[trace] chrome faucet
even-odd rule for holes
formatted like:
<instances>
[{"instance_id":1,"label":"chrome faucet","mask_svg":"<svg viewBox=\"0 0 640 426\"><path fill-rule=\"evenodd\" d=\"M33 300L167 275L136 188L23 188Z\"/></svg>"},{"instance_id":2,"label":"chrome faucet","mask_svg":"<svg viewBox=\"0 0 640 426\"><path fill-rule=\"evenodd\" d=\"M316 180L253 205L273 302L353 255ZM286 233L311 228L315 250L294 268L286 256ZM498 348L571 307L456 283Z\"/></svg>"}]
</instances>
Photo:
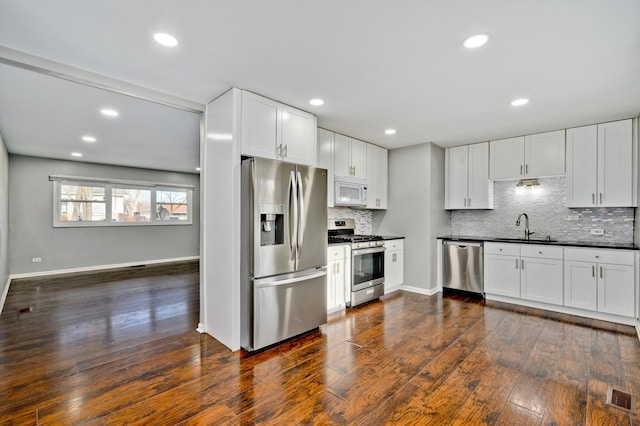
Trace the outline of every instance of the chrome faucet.
<instances>
[{"instance_id":1,"label":"chrome faucet","mask_svg":"<svg viewBox=\"0 0 640 426\"><path fill-rule=\"evenodd\" d=\"M524 229L525 240L529 240L530 235L535 233L529 230L529 219L527 214L523 212L518 217L516 222L516 226L520 226L521 217L524 216L525 218L525 231Z\"/></svg>"}]
</instances>

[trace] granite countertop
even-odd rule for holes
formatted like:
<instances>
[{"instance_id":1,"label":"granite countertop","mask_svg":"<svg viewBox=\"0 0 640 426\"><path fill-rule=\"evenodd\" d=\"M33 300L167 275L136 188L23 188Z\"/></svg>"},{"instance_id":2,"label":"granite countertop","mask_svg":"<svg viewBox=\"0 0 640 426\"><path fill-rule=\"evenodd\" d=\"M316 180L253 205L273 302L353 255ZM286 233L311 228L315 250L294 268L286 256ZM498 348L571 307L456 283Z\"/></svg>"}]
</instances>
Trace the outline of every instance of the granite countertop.
<instances>
[{"instance_id":1,"label":"granite countertop","mask_svg":"<svg viewBox=\"0 0 640 426\"><path fill-rule=\"evenodd\" d=\"M384 240L388 240L403 239L406 237L402 236L387 236L383 235L382 237Z\"/></svg>"},{"instance_id":2,"label":"granite countertop","mask_svg":"<svg viewBox=\"0 0 640 426\"><path fill-rule=\"evenodd\" d=\"M603 242L580 241L556 240L547 241L543 239L535 239L527 240L515 238L503 238L497 237L475 236L449 235L437 237L440 239L452 241L472 241L495 242L530 244L535 244L576 247L595 248L622 249L631 250L639 250L638 246L632 243L616 243L603 241Z\"/></svg>"}]
</instances>

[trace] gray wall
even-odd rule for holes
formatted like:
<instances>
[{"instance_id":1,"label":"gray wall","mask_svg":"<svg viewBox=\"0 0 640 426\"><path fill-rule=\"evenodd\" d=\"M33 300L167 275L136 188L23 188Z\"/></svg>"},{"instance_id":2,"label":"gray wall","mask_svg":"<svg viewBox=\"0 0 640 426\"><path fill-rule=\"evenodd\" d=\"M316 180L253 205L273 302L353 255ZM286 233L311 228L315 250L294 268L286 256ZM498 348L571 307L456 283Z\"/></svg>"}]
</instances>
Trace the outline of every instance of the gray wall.
<instances>
[{"instance_id":1,"label":"gray wall","mask_svg":"<svg viewBox=\"0 0 640 426\"><path fill-rule=\"evenodd\" d=\"M2 303L1 297L4 293L9 273L8 255L9 207L9 156L0 134L0 310Z\"/></svg>"},{"instance_id":2,"label":"gray wall","mask_svg":"<svg viewBox=\"0 0 640 426\"><path fill-rule=\"evenodd\" d=\"M10 198L9 219L11 226L9 233L9 274L35 273L70 269L179 258L199 255L199 175L121 167L11 155L9 161ZM48 177L53 174L194 185L193 199L193 225L53 228L53 186ZM31 263L33 257L42 257L42 263Z\"/></svg>"},{"instance_id":3,"label":"gray wall","mask_svg":"<svg viewBox=\"0 0 640 426\"><path fill-rule=\"evenodd\" d=\"M429 143L389 151L389 209L385 211L373 211L373 233L378 234L405 235L404 250L404 285L431 291L437 288L436 236L450 232L449 214L444 211L444 149Z\"/></svg>"}]
</instances>

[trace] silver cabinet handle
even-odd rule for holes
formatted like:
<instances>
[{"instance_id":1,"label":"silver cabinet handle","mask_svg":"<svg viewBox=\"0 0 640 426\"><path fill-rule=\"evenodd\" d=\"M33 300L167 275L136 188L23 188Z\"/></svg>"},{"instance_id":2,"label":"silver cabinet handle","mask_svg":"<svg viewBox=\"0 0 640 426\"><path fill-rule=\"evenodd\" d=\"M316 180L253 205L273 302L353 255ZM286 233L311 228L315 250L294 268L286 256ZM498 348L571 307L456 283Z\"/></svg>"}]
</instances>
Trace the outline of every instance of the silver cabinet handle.
<instances>
[{"instance_id":1,"label":"silver cabinet handle","mask_svg":"<svg viewBox=\"0 0 640 426\"><path fill-rule=\"evenodd\" d=\"M603 278L603 268L604 267L600 266L600 278Z\"/></svg>"},{"instance_id":2,"label":"silver cabinet handle","mask_svg":"<svg viewBox=\"0 0 640 426\"><path fill-rule=\"evenodd\" d=\"M520 165L520 175L524 174L523 173L523 167L524 166Z\"/></svg>"},{"instance_id":3,"label":"silver cabinet handle","mask_svg":"<svg viewBox=\"0 0 640 426\"><path fill-rule=\"evenodd\" d=\"M284 153L283 157L286 158L287 158L288 154L288 145L285 145L284 148Z\"/></svg>"},{"instance_id":4,"label":"silver cabinet handle","mask_svg":"<svg viewBox=\"0 0 640 426\"><path fill-rule=\"evenodd\" d=\"M467 205L467 200L465 197L463 200L464 204L464 207L468 206Z\"/></svg>"},{"instance_id":5,"label":"silver cabinet handle","mask_svg":"<svg viewBox=\"0 0 640 426\"><path fill-rule=\"evenodd\" d=\"M528 175L528 164L526 164L525 167L525 175Z\"/></svg>"},{"instance_id":6,"label":"silver cabinet handle","mask_svg":"<svg viewBox=\"0 0 640 426\"><path fill-rule=\"evenodd\" d=\"M337 268L337 272L339 275L340 271L340 264L338 263L336 264Z\"/></svg>"},{"instance_id":7,"label":"silver cabinet handle","mask_svg":"<svg viewBox=\"0 0 640 426\"><path fill-rule=\"evenodd\" d=\"M521 269L524 270L524 261L522 258L521 263Z\"/></svg>"},{"instance_id":8,"label":"silver cabinet handle","mask_svg":"<svg viewBox=\"0 0 640 426\"><path fill-rule=\"evenodd\" d=\"M604 203L603 202L603 193L600 193L599 196L600 204Z\"/></svg>"},{"instance_id":9,"label":"silver cabinet handle","mask_svg":"<svg viewBox=\"0 0 640 426\"><path fill-rule=\"evenodd\" d=\"M518 268L518 259L515 259L515 264L517 270Z\"/></svg>"},{"instance_id":10,"label":"silver cabinet handle","mask_svg":"<svg viewBox=\"0 0 640 426\"><path fill-rule=\"evenodd\" d=\"M279 144L277 148L277 157L280 158L282 157L282 144Z\"/></svg>"},{"instance_id":11,"label":"silver cabinet handle","mask_svg":"<svg viewBox=\"0 0 640 426\"><path fill-rule=\"evenodd\" d=\"M595 193L592 193L592 204L595 205Z\"/></svg>"},{"instance_id":12,"label":"silver cabinet handle","mask_svg":"<svg viewBox=\"0 0 640 426\"><path fill-rule=\"evenodd\" d=\"M592 277L595 277L595 265L592 265Z\"/></svg>"}]
</instances>

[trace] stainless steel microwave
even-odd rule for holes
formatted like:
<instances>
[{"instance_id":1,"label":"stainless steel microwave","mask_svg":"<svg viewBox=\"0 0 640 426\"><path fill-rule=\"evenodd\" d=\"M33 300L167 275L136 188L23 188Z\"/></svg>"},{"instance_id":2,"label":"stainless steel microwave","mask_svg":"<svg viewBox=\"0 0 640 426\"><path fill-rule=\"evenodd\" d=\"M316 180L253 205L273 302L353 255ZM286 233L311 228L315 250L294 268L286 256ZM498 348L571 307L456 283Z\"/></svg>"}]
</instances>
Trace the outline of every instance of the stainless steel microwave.
<instances>
[{"instance_id":1,"label":"stainless steel microwave","mask_svg":"<svg viewBox=\"0 0 640 426\"><path fill-rule=\"evenodd\" d=\"M363 207L367 205L367 183L339 180L335 180L334 204L337 206L358 206Z\"/></svg>"}]
</instances>

